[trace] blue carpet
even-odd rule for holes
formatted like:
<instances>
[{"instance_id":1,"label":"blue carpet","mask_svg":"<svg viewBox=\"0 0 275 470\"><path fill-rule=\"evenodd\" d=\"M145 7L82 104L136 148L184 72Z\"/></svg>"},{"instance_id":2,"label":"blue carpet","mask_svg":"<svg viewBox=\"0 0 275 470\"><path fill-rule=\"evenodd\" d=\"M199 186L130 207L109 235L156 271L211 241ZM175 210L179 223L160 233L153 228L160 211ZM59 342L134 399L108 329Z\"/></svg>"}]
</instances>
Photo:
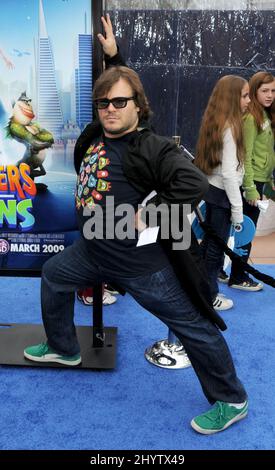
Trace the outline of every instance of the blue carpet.
<instances>
[{"instance_id":1,"label":"blue carpet","mask_svg":"<svg viewBox=\"0 0 275 470\"><path fill-rule=\"evenodd\" d=\"M104 325L118 327L118 353L116 370L105 372L28 368L0 367L0 401L1 405L0 450L26 449L35 450L49 449L134 450L223 449L275 449L274 433L275 413L274 399L275 381L274 367L275 363L275 331L274 290L267 285L262 292L253 293L241 292L222 286L221 290L234 300L235 308L222 314L229 327L224 336L229 344L240 377L247 389L250 401L250 408L248 418L236 424L226 431L212 436L203 436L196 433L190 428L189 423L193 416L209 408L192 369L174 370L161 369L150 364L144 358L144 349L154 342L167 336L167 328L135 303L131 296L119 297L117 303L104 309ZM1 278L0 322L41 323L39 308L39 279L21 278ZM76 324L90 325L90 309L76 302ZM275 276L275 266L258 266L265 273Z\"/></svg>"}]
</instances>

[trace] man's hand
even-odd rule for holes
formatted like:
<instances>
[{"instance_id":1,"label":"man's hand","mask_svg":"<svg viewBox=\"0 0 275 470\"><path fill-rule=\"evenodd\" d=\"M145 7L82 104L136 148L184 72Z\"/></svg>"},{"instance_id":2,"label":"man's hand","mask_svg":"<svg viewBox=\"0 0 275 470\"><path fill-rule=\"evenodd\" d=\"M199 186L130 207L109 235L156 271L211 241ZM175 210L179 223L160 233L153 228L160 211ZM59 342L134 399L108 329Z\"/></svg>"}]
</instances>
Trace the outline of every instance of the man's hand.
<instances>
[{"instance_id":1,"label":"man's hand","mask_svg":"<svg viewBox=\"0 0 275 470\"><path fill-rule=\"evenodd\" d=\"M102 34L98 34L97 36L103 48L104 53L110 57L116 56L117 52L117 48L116 41L115 37L113 33L113 29L109 14L107 14L105 19L102 15L101 19L105 33L105 38Z\"/></svg>"},{"instance_id":2,"label":"man's hand","mask_svg":"<svg viewBox=\"0 0 275 470\"><path fill-rule=\"evenodd\" d=\"M135 215L135 227L138 232L141 232L148 227L146 225L142 220L141 217L141 213L143 209L144 208L142 208L138 210Z\"/></svg>"}]
</instances>

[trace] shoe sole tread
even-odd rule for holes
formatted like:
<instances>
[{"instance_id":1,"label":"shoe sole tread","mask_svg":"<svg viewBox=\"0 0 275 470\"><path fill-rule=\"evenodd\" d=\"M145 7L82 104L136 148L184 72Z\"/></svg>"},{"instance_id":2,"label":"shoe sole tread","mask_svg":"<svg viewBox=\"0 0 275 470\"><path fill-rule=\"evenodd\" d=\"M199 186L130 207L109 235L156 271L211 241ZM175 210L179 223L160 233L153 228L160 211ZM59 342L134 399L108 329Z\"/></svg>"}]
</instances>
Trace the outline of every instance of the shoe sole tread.
<instances>
[{"instance_id":1,"label":"shoe sole tread","mask_svg":"<svg viewBox=\"0 0 275 470\"><path fill-rule=\"evenodd\" d=\"M66 361L60 358L51 358L39 357L33 356L29 354L24 351L24 357L32 361L37 362L47 363L51 362L59 363L64 365L73 366L79 365L81 362L81 358L78 359L74 361Z\"/></svg>"},{"instance_id":2,"label":"shoe sole tread","mask_svg":"<svg viewBox=\"0 0 275 470\"><path fill-rule=\"evenodd\" d=\"M263 289L263 287L262 285L260 286L251 287L247 286L243 286L232 284L231 286L229 283L229 287L232 287L230 288L241 290L253 292L259 291Z\"/></svg>"}]
</instances>

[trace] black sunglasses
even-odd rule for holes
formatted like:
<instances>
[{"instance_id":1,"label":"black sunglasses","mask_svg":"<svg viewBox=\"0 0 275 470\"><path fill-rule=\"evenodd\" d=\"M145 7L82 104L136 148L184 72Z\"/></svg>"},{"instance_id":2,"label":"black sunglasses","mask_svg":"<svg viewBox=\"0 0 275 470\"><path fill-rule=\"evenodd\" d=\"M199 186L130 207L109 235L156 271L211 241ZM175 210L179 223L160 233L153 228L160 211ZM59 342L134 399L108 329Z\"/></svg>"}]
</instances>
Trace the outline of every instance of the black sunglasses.
<instances>
[{"instance_id":1,"label":"black sunglasses","mask_svg":"<svg viewBox=\"0 0 275 470\"><path fill-rule=\"evenodd\" d=\"M94 105L96 109L106 109L109 107L110 103L117 109L124 108L127 106L127 102L130 100L134 100L135 96L131 97L117 97L112 99L104 98L94 100Z\"/></svg>"}]
</instances>

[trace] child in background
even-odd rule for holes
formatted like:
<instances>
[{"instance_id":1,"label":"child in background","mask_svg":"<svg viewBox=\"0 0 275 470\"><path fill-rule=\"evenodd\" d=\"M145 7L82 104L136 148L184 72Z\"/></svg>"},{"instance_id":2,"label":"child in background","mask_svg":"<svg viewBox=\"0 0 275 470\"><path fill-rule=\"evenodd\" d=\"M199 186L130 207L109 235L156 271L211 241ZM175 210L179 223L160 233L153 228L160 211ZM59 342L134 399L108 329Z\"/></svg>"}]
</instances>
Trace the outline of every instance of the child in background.
<instances>
[{"instance_id":1,"label":"child in background","mask_svg":"<svg viewBox=\"0 0 275 470\"><path fill-rule=\"evenodd\" d=\"M210 188L205 198L206 206L206 221L225 242L228 240L231 228L243 222L243 207L240 187L242 183L244 171L244 160L245 156L243 134L243 117L250 101L248 84L246 80L238 76L228 75L221 78L217 83L210 97L203 117L198 139L195 163L208 177ZM233 307L232 300L219 293L217 278L223 263L224 255L222 248L206 234L201 245L202 253L205 260L213 302L213 307L217 310L227 310Z\"/></svg>"},{"instance_id":2,"label":"child in background","mask_svg":"<svg viewBox=\"0 0 275 470\"><path fill-rule=\"evenodd\" d=\"M251 218L256 227L260 212L258 205L262 198L265 184L268 183L274 189L273 173L275 166L274 139L274 133L273 133L275 117L272 109L272 105L275 95L275 81L274 77L271 73L262 71L253 75L249 82L250 94L250 102L248 108L248 113L244 118L245 168L245 173L243 183L243 210L244 214ZM232 265L230 278L228 284L230 287L247 291L258 291L264 288L262 284L253 280L233 262ZM247 252L243 257L244 262L248 260L250 253L252 244L250 243L241 248Z\"/></svg>"}]
</instances>

